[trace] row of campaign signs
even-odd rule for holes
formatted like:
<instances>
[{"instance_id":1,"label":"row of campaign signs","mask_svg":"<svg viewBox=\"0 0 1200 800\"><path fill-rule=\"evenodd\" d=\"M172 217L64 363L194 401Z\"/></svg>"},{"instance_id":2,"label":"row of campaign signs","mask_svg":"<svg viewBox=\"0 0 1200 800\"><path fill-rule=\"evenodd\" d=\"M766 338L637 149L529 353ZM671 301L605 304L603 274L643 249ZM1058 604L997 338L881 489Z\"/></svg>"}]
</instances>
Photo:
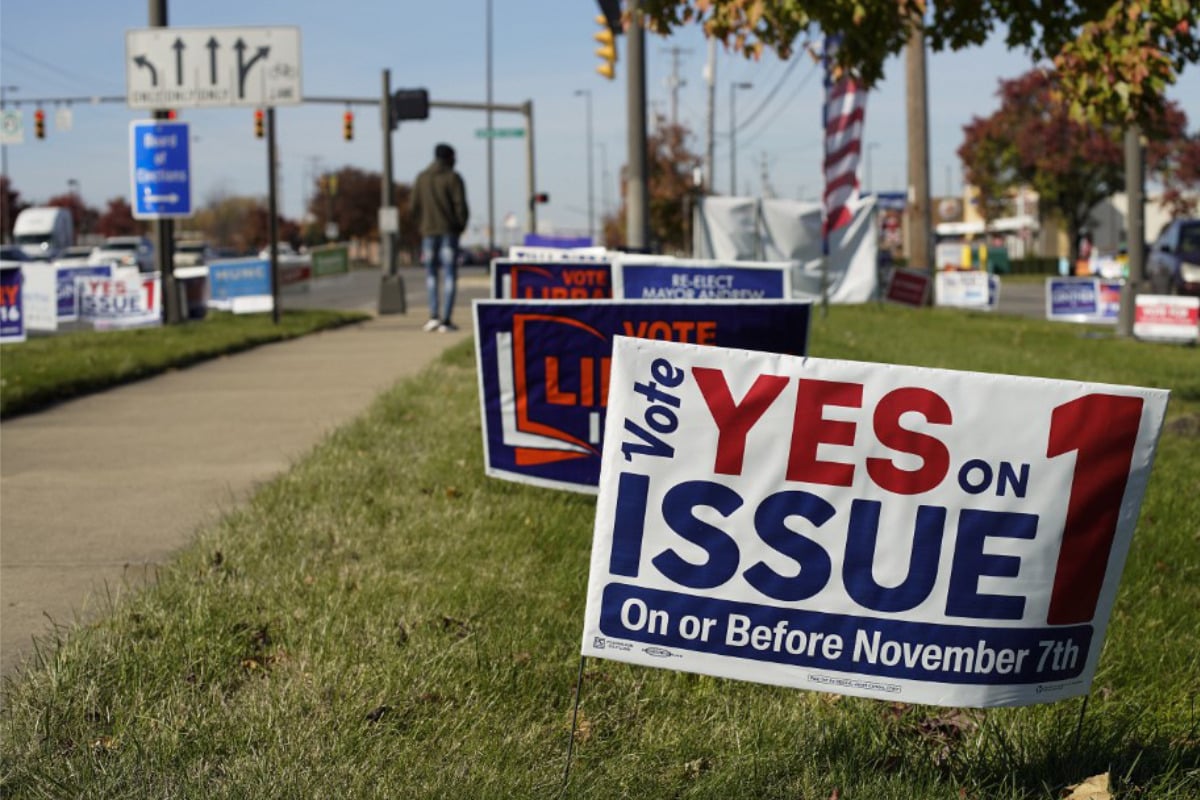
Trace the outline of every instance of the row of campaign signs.
<instances>
[{"instance_id":1,"label":"row of campaign signs","mask_svg":"<svg viewBox=\"0 0 1200 800\"><path fill-rule=\"evenodd\" d=\"M806 355L813 304L785 294L786 278L765 265L622 262L540 255L494 264L493 298L473 303L486 474L498 478L597 495L582 646L582 655L716 676L895 701L978 707L1034 704L1086 694L1092 682L1169 396L1163 390L812 358ZM759 289L771 280L778 293L725 299L716 290L746 289L749 270ZM601 294L606 276L613 277L614 294Z\"/></svg>"},{"instance_id":2,"label":"row of campaign signs","mask_svg":"<svg viewBox=\"0 0 1200 800\"><path fill-rule=\"evenodd\" d=\"M1117 324L1119 316L1124 279L1093 277L1046 277L1045 282L1045 315L1048 320L1092 324ZM1162 295L1139 294L1135 300L1133 335L1138 339L1183 343L1200 341L1200 298ZM993 311L998 308L1002 281L999 276L976 270L947 270L935 273L932 282L935 305ZM885 295L890 301L921 306L929 290L930 276L923 271L894 270Z\"/></svg>"},{"instance_id":3,"label":"row of campaign signs","mask_svg":"<svg viewBox=\"0 0 1200 800\"><path fill-rule=\"evenodd\" d=\"M69 323L81 323L102 330L160 325L162 317L161 281L158 273L139 273L137 269L108 264L62 264L37 262L6 265L0 272L0 342L23 342L29 331L52 332ZM241 313L270 312L273 307L270 262L264 258L219 260L200 267L175 268L177 280L202 282L200 302L210 308ZM281 261L280 280L283 287L304 286L311 277L342 274L349 270L345 247L322 249L303 261Z\"/></svg>"}]
</instances>

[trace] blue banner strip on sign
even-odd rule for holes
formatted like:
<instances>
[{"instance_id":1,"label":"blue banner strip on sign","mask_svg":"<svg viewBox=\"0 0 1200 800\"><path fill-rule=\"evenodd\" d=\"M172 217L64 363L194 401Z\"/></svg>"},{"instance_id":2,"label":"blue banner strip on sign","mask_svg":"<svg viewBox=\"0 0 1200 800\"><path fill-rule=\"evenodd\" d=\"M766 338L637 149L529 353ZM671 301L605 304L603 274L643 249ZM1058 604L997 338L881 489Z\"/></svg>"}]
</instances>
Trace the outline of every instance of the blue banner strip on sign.
<instances>
[{"instance_id":1,"label":"blue banner strip on sign","mask_svg":"<svg viewBox=\"0 0 1200 800\"><path fill-rule=\"evenodd\" d=\"M658 646L838 672L945 683L986 685L1033 684L1071 679L1082 673L1093 634L1092 625L1034 628L1006 628L920 623L781 608L611 583L604 587L600 624L604 636Z\"/></svg>"},{"instance_id":2,"label":"blue banner strip on sign","mask_svg":"<svg viewBox=\"0 0 1200 800\"><path fill-rule=\"evenodd\" d=\"M612 267L609 262L597 261L526 262L497 260L492 263L492 298L499 299L541 300L561 300L608 299L612 297Z\"/></svg>"}]
</instances>

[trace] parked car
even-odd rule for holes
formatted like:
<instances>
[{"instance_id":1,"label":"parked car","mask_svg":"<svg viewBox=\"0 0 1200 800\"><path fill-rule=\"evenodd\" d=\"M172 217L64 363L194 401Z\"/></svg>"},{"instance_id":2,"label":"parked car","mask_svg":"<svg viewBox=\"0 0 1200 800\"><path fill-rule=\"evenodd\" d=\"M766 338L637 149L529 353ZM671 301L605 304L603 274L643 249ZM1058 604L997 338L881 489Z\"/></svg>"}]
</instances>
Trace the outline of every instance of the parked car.
<instances>
[{"instance_id":1,"label":"parked car","mask_svg":"<svg viewBox=\"0 0 1200 800\"><path fill-rule=\"evenodd\" d=\"M214 252L206 241L179 241L175 243L173 259L174 266L179 267L201 266L206 264L214 258Z\"/></svg>"},{"instance_id":2,"label":"parked car","mask_svg":"<svg viewBox=\"0 0 1200 800\"><path fill-rule=\"evenodd\" d=\"M93 263L91 257L95 247L84 245L69 247L60 252L58 256L53 262L59 265L80 265Z\"/></svg>"},{"instance_id":3,"label":"parked car","mask_svg":"<svg viewBox=\"0 0 1200 800\"><path fill-rule=\"evenodd\" d=\"M1174 220L1165 227L1152 246L1146 260L1146 276L1155 294L1180 294L1200 296L1200 218L1183 218Z\"/></svg>"},{"instance_id":4,"label":"parked car","mask_svg":"<svg viewBox=\"0 0 1200 800\"><path fill-rule=\"evenodd\" d=\"M31 260L22 248L16 245L5 244L0 246L0 262L7 264L20 264Z\"/></svg>"},{"instance_id":5,"label":"parked car","mask_svg":"<svg viewBox=\"0 0 1200 800\"><path fill-rule=\"evenodd\" d=\"M115 236L106 238L105 243L92 250L92 262L115 262L121 266L136 266L140 272L154 272L156 268L153 243L147 238L139 236Z\"/></svg>"}]
</instances>

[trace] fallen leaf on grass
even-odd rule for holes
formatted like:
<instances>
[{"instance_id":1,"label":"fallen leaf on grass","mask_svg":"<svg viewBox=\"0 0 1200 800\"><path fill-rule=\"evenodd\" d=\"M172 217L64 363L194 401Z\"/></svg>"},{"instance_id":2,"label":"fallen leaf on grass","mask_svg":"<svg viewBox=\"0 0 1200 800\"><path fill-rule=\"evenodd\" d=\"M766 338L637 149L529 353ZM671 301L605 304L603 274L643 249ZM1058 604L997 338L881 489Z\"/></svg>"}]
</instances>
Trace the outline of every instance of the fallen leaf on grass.
<instances>
[{"instance_id":1,"label":"fallen leaf on grass","mask_svg":"<svg viewBox=\"0 0 1200 800\"><path fill-rule=\"evenodd\" d=\"M1066 787L1071 793L1065 796L1063 800L1112 800L1112 796L1109 791L1109 773L1105 773L1088 778L1080 784Z\"/></svg>"},{"instance_id":2,"label":"fallen leaf on grass","mask_svg":"<svg viewBox=\"0 0 1200 800\"><path fill-rule=\"evenodd\" d=\"M708 769L709 765L708 760L702 757L688 762L684 765L685 774L690 778L695 778Z\"/></svg>"}]
</instances>

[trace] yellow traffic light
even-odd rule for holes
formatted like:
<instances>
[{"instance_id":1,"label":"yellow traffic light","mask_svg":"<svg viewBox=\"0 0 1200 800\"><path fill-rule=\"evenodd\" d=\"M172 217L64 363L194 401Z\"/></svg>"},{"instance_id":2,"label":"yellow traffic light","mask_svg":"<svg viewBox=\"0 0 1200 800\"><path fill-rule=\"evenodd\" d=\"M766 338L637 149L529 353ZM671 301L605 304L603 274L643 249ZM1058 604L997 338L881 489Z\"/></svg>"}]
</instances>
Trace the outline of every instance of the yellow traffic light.
<instances>
[{"instance_id":1,"label":"yellow traffic light","mask_svg":"<svg viewBox=\"0 0 1200 800\"><path fill-rule=\"evenodd\" d=\"M613 80L615 76L615 64L617 60L617 52L614 34L604 15L597 15L595 19L602 29L594 34L594 39L602 45L593 52L602 59L602 63L595 68L598 73L609 80Z\"/></svg>"},{"instance_id":2,"label":"yellow traffic light","mask_svg":"<svg viewBox=\"0 0 1200 800\"><path fill-rule=\"evenodd\" d=\"M35 125L35 135L37 139L45 139L45 112L40 108L35 111L34 117Z\"/></svg>"},{"instance_id":3,"label":"yellow traffic light","mask_svg":"<svg viewBox=\"0 0 1200 800\"><path fill-rule=\"evenodd\" d=\"M354 135L353 128L354 120L354 116L352 111L347 110L344 114L343 121L343 136L346 141L351 141Z\"/></svg>"},{"instance_id":4,"label":"yellow traffic light","mask_svg":"<svg viewBox=\"0 0 1200 800\"><path fill-rule=\"evenodd\" d=\"M256 138L264 138L264 113L262 109L256 109L254 113L254 133Z\"/></svg>"}]
</instances>

